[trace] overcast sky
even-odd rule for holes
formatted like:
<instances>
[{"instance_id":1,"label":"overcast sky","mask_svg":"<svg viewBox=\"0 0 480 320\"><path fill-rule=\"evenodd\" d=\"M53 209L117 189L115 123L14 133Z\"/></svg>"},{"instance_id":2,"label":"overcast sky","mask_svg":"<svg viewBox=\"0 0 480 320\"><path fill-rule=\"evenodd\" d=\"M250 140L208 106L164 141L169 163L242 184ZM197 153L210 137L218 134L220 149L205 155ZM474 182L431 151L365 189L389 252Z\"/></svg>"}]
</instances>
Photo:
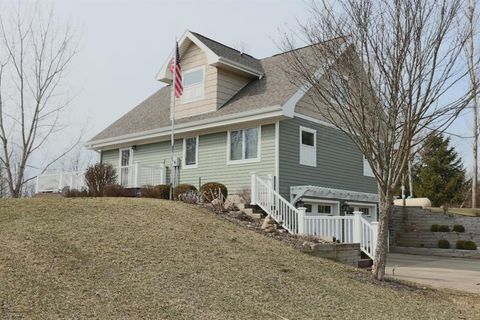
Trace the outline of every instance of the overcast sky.
<instances>
[{"instance_id":1,"label":"overcast sky","mask_svg":"<svg viewBox=\"0 0 480 320\"><path fill-rule=\"evenodd\" d=\"M198 32L232 47L241 42L246 44L247 52L258 58L272 55L279 51L275 42L279 37L279 29L295 25L295 19L307 19L308 2L303 0L231 0L191 1L103 0L50 0L39 2L43 4L53 3L59 23L69 20L80 32L80 50L74 61L66 80L76 94L69 117L74 125L70 134L74 135L79 125L86 125L85 140L89 139L128 111L163 85L153 78L172 49L175 36L180 37L186 29ZM471 135L471 112L462 116L450 130L455 133L467 136ZM470 139L452 138L455 144L464 157L464 161L469 167L471 157L469 153L471 143ZM9 1L0 0L0 2L18 3L13 0Z\"/></svg>"}]
</instances>

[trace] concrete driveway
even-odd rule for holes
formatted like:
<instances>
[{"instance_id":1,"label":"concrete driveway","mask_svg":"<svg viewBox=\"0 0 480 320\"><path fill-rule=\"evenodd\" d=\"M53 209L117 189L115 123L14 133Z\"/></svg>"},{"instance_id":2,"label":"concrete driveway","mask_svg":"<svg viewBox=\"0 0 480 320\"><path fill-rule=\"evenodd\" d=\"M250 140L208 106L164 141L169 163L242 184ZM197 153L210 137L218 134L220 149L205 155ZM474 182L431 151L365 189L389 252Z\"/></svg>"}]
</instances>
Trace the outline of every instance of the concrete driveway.
<instances>
[{"instance_id":1,"label":"concrete driveway","mask_svg":"<svg viewBox=\"0 0 480 320\"><path fill-rule=\"evenodd\" d=\"M386 272L388 276L419 283L439 288L448 288L475 293L480 294L480 259L453 258L390 253L387 259L387 268Z\"/></svg>"}]
</instances>

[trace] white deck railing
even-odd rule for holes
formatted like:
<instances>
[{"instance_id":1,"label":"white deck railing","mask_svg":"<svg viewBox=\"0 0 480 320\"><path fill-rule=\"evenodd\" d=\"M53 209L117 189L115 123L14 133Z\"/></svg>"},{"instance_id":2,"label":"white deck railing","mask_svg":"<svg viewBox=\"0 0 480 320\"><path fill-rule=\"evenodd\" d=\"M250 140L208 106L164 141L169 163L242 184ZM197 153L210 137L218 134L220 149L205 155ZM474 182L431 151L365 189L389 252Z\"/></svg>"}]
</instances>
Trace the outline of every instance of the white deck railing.
<instances>
[{"instance_id":1,"label":"white deck railing","mask_svg":"<svg viewBox=\"0 0 480 320\"><path fill-rule=\"evenodd\" d=\"M71 189L75 189L79 190L87 187L84 180L85 171L80 171L78 172L68 172L52 173L44 174L37 176L36 181L36 192L50 192L61 191L63 188L68 187Z\"/></svg>"},{"instance_id":2,"label":"white deck railing","mask_svg":"<svg viewBox=\"0 0 480 320\"><path fill-rule=\"evenodd\" d=\"M139 188L143 186L151 185L152 186L166 183L166 175L164 165L160 166L144 165L136 162L134 165L129 166L115 167L117 178L117 183L128 188ZM37 176L36 183L36 193L43 192L57 192L66 187L79 190L88 188L87 187L84 179L85 171L81 171L77 172L65 172L44 174Z\"/></svg>"},{"instance_id":3,"label":"white deck railing","mask_svg":"<svg viewBox=\"0 0 480 320\"><path fill-rule=\"evenodd\" d=\"M370 222L362 217L362 212L356 212L352 215L340 216L314 216L306 215L305 208L296 208L279 194L274 188L272 178L264 179L252 173L251 182L251 205L257 205L268 214L287 231L293 234L299 234L310 235L333 238L340 243L359 243L362 251L372 259L374 258L377 241L378 227L378 222Z\"/></svg>"}]
</instances>

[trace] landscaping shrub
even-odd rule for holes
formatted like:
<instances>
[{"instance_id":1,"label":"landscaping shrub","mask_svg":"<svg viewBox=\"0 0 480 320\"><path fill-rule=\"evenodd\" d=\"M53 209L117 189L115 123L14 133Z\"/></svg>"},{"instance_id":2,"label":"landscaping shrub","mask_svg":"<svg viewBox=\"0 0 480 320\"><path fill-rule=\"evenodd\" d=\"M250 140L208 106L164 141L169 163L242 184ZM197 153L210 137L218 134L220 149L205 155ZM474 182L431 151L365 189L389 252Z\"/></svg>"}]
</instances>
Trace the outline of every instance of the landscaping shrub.
<instances>
[{"instance_id":1,"label":"landscaping shrub","mask_svg":"<svg viewBox=\"0 0 480 320\"><path fill-rule=\"evenodd\" d=\"M456 243L456 249L464 249L465 247L465 240L458 240Z\"/></svg>"},{"instance_id":2,"label":"landscaping shrub","mask_svg":"<svg viewBox=\"0 0 480 320\"><path fill-rule=\"evenodd\" d=\"M112 165L108 164L97 163L87 168L85 175L85 181L87 185L90 196L103 196L105 187L108 185L113 185L116 181L116 174L115 170Z\"/></svg>"},{"instance_id":3,"label":"landscaping shrub","mask_svg":"<svg viewBox=\"0 0 480 320\"><path fill-rule=\"evenodd\" d=\"M465 232L465 229L463 225L454 225L453 227L453 231L456 232L462 233Z\"/></svg>"},{"instance_id":4,"label":"landscaping shrub","mask_svg":"<svg viewBox=\"0 0 480 320\"><path fill-rule=\"evenodd\" d=\"M81 190L65 188L62 191L64 197L72 198L81 197L86 197L88 196L88 192L85 190Z\"/></svg>"},{"instance_id":5,"label":"landscaping shrub","mask_svg":"<svg viewBox=\"0 0 480 320\"><path fill-rule=\"evenodd\" d=\"M174 188L173 191L173 199L176 200L182 200L178 198L182 196L182 195L186 195L188 193L197 193L198 189L194 186L189 184L180 184Z\"/></svg>"},{"instance_id":6,"label":"landscaping shrub","mask_svg":"<svg viewBox=\"0 0 480 320\"><path fill-rule=\"evenodd\" d=\"M103 192L103 196L108 197L134 197L136 192L132 189L127 189L120 185L116 184L112 184L104 187Z\"/></svg>"},{"instance_id":7,"label":"landscaping shrub","mask_svg":"<svg viewBox=\"0 0 480 320\"><path fill-rule=\"evenodd\" d=\"M439 232L448 232L450 231L450 227L447 225L440 225L438 229Z\"/></svg>"},{"instance_id":8,"label":"landscaping shrub","mask_svg":"<svg viewBox=\"0 0 480 320\"><path fill-rule=\"evenodd\" d=\"M433 224L432 226L431 224L430 231L433 232L438 232L439 226L438 224Z\"/></svg>"},{"instance_id":9,"label":"landscaping shrub","mask_svg":"<svg viewBox=\"0 0 480 320\"><path fill-rule=\"evenodd\" d=\"M448 240L444 239L442 239L438 241L438 247L443 249L447 249L450 248L450 244Z\"/></svg>"},{"instance_id":10,"label":"landscaping shrub","mask_svg":"<svg viewBox=\"0 0 480 320\"><path fill-rule=\"evenodd\" d=\"M187 191L187 192L180 194L178 197L179 200L184 202L185 203L193 204L197 204L199 199L198 196L198 192L196 191Z\"/></svg>"},{"instance_id":11,"label":"landscaping shrub","mask_svg":"<svg viewBox=\"0 0 480 320\"><path fill-rule=\"evenodd\" d=\"M141 197L150 198L165 199L169 199L170 197L170 186L166 185L159 185L155 186L150 186L142 188L140 192L141 196Z\"/></svg>"},{"instance_id":12,"label":"landscaping shrub","mask_svg":"<svg viewBox=\"0 0 480 320\"><path fill-rule=\"evenodd\" d=\"M214 182L204 183L200 188L200 191L205 201L210 202L211 202L215 199L219 198L219 190L223 196L224 199L226 199L228 195L228 190L226 186L220 183Z\"/></svg>"},{"instance_id":13,"label":"landscaping shrub","mask_svg":"<svg viewBox=\"0 0 480 320\"><path fill-rule=\"evenodd\" d=\"M475 242L471 241L465 241L464 245L464 249L467 250L477 250L477 246Z\"/></svg>"}]
</instances>

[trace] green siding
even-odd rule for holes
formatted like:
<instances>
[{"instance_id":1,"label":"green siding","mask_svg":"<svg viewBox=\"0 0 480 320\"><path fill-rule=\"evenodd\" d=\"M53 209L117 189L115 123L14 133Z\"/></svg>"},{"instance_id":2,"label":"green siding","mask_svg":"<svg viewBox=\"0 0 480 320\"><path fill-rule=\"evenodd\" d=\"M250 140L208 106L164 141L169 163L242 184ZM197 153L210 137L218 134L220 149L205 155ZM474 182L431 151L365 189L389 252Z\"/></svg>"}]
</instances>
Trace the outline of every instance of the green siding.
<instances>
[{"instance_id":1,"label":"green siding","mask_svg":"<svg viewBox=\"0 0 480 320\"><path fill-rule=\"evenodd\" d=\"M108 163L114 166L114 167L118 166L119 162L119 151L118 149L115 149L111 150L106 150L102 151L102 157L101 155L102 163Z\"/></svg>"},{"instance_id":2,"label":"green siding","mask_svg":"<svg viewBox=\"0 0 480 320\"><path fill-rule=\"evenodd\" d=\"M261 132L261 161L259 162L244 164L233 164L227 165L227 132L214 133L200 136L199 141L198 164L197 168L180 168L180 183L189 183L197 186L200 176L203 182L219 182L225 184L232 194L238 192L245 187L250 187L250 174L254 171L263 176L270 174L275 175L275 125L262 125ZM167 165L170 163L170 141L143 145L138 145L133 153L133 162L154 165L159 165L163 163ZM118 165L118 149L103 152L103 161ZM175 155L183 160L183 139L178 139L175 143Z\"/></svg>"},{"instance_id":3,"label":"green siding","mask_svg":"<svg viewBox=\"0 0 480 320\"><path fill-rule=\"evenodd\" d=\"M285 120L279 122L279 136L279 143L280 147L279 152L279 175L280 193L288 200L290 196L290 186L310 185L363 192L377 193L377 186L374 178L363 176L363 156L350 139L338 130L332 127L297 118ZM317 167L304 166L299 164L299 127L302 126L317 130Z\"/></svg>"}]
</instances>

